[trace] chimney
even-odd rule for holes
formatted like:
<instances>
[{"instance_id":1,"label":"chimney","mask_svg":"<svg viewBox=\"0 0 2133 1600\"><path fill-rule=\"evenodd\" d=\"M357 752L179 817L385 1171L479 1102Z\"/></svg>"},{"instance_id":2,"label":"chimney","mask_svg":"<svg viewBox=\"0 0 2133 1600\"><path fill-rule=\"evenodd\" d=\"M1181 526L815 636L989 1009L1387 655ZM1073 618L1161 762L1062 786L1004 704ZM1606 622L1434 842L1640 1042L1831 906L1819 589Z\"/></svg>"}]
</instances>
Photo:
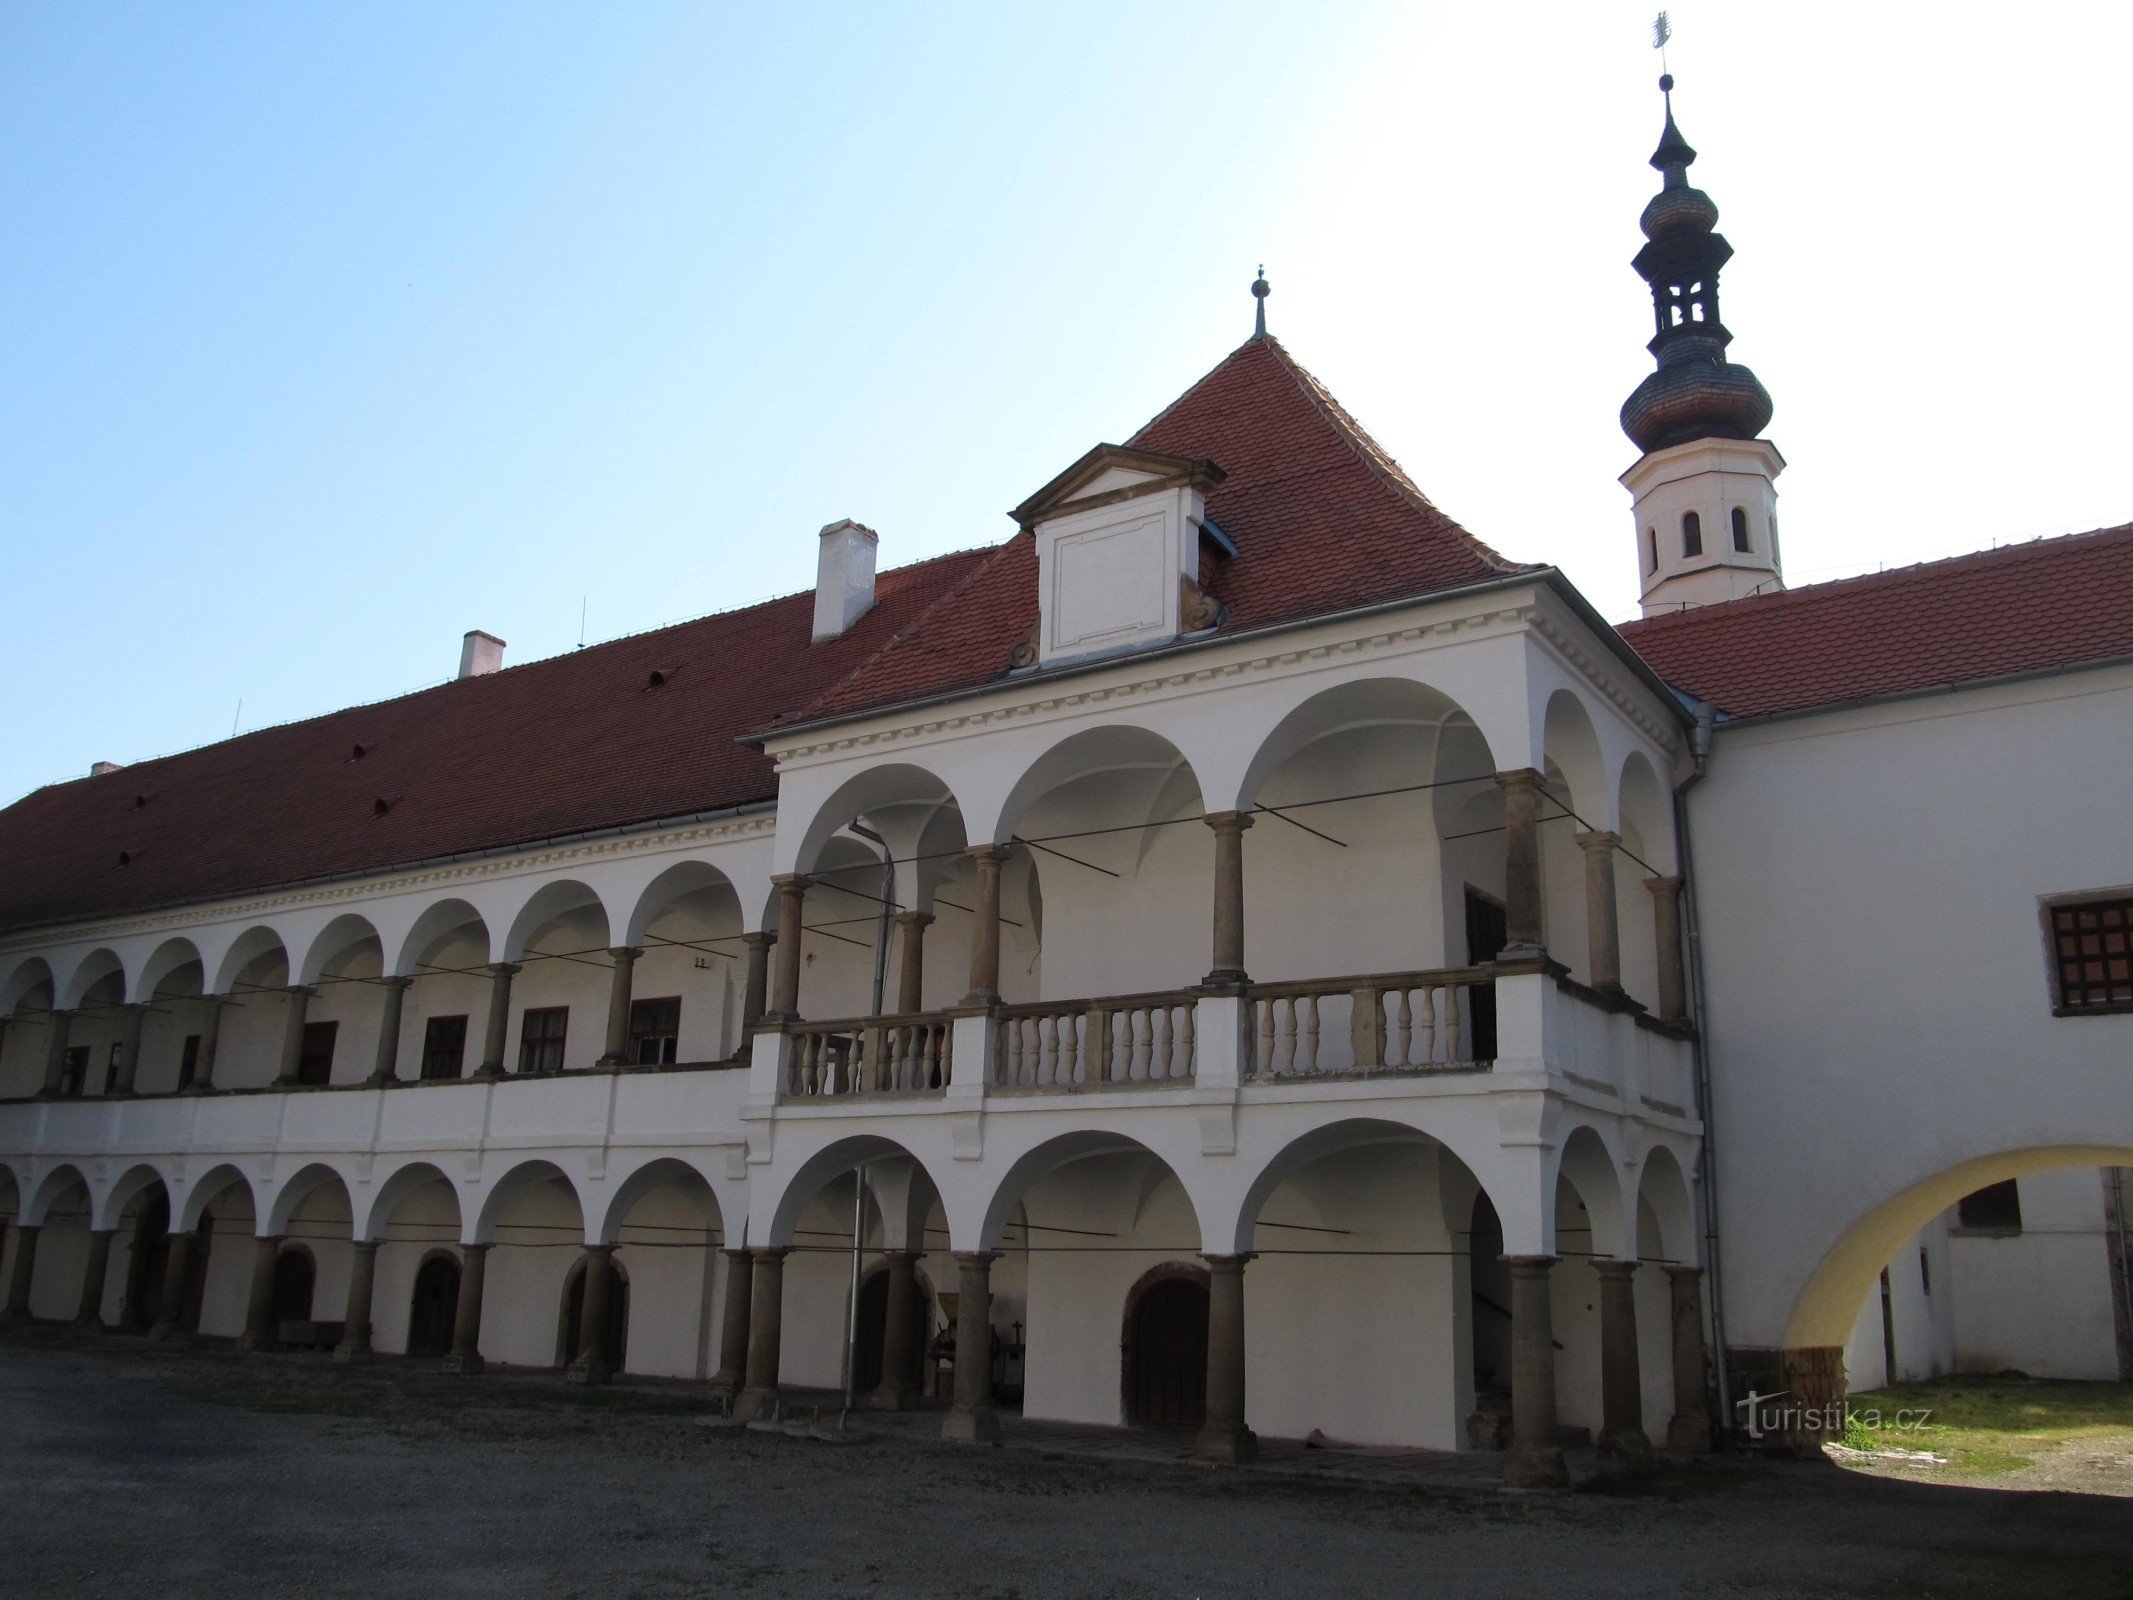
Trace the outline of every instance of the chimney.
<instances>
[{"instance_id":1,"label":"chimney","mask_svg":"<svg viewBox=\"0 0 2133 1600\"><path fill-rule=\"evenodd\" d=\"M92 764L90 771L90 776L100 776L122 770L123 764L101 760Z\"/></svg>"},{"instance_id":2,"label":"chimney","mask_svg":"<svg viewBox=\"0 0 2133 1600\"><path fill-rule=\"evenodd\" d=\"M471 630L464 635L458 678L463 679L495 673L502 668L505 641L481 630Z\"/></svg>"},{"instance_id":3,"label":"chimney","mask_svg":"<svg viewBox=\"0 0 2133 1600\"><path fill-rule=\"evenodd\" d=\"M821 528L812 639L816 643L842 635L874 605L878 535L872 530L848 518Z\"/></svg>"}]
</instances>

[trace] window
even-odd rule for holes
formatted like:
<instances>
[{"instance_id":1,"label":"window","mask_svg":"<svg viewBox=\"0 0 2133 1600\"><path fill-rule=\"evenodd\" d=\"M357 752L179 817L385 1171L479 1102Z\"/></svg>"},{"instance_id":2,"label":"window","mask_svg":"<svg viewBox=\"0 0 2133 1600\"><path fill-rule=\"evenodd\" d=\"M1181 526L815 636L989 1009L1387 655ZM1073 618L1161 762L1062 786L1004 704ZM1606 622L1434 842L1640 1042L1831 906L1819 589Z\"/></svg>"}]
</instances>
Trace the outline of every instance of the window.
<instances>
[{"instance_id":1,"label":"window","mask_svg":"<svg viewBox=\"0 0 2133 1600\"><path fill-rule=\"evenodd\" d=\"M1922 1245L1918 1251L1921 1288L1924 1295L1929 1298L1932 1293L1930 1263L1927 1249Z\"/></svg>"},{"instance_id":2,"label":"window","mask_svg":"<svg viewBox=\"0 0 2133 1600\"><path fill-rule=\"evenodd\" d=\"M2133 897L2047 906L2055 1014L2066 1015L2133 1010Z\"/></svg>"},{"instance_id":3,"label":"window","mask_svg":"<svg viewBox=\"0 0 2133 1600\"><path fill-rule=\"evenodd\" d=\"M190 1034L184 1037L181 1049L177 1087L183 1089L190 1087L196 1079L202 1040L202 1035Z\"/></svg>"},{"instance_id":4,"label":"window","mask_svg":"<svg viewBox=\"0 0 2133 1600\"><path fill-rule=\"evenodd\" d=\"M1682 521L1682 544L1684 557L1697 557L1703 553L1702 533L1699 513L1691 511L1684 514Z\"/></svg>"},{"instance_id":5,"label":"window","mask_svg":"<svg viewBox=\"0 0 2133 1600\"><path fill-rule=\"evenodd\" d=\"M519 1072L524 1073L553 1073L562 1071L568 1007L530 1008L523 1013Z\"/></svg>"},{"instance_id":6,"label":"window","mask_svg":"<svg viewBox=\"0 0 2133 1600\"><path fill-rule=\"evenodd\" d=\"M463 1015L432 1016L426 1021L423 1049L420 1066L420 1078L425 1081L456 1079L462 1075L467 1033L468 1017Z\"/></svg>"},{"instance_id":7,"label":"window","mask_svg":"<svg viewBox=\"0 0 2133 1600\"><path fill-rule=\"evenodd\" d=\"M1958 1201L1958 1226L1963 1229L1999 1233L2020 1233L2022 1225L2018 1183L2014 1179L1986 1186Z\"/></svg>"},{"instance_id":8,"label":"window","mask_svg":"<svg viewBox=\"0 0 2133 1600\"><path fill-rule=\"evenodd\" d=\"M1753 553L1749 530L1748 515L1744 508L1735 506L1731 510L1731 525L1734 550L1739 553Z\"/></svg>"},{"instance_id":9,"label":"window","mask_svg":"<svg viewBox=\"0 0 2133 1600\"><path fill-rule=\"evenodd\" d=\"M1658 564L1656 529L1648 527L1645 531L1645 568L1647 572L1656 572Z\"/></svg>"},{"instance_id":10,"label":"window","mask_svg":"<svg viewBox=\"0 0 2133 1600\"><path fill-rule=\"evenodd\" d=\"M62 1096L77 1097L85 1094L86 1080L90 1058L90 1049L84 1045L66 1048L62 1057L62 1067L59 1091Z\"/></svg>"},{"instance_id":11,"label":"window","mask_svg":"<svg viewBox=\"0 0 2133 1600\"><path fill-rule=\"evenodd\" d=\"M631 1008L629 1060L638 1065L672 1065L677 1059L678 1036L681 1002L678 997L634 1001Z\"/></svg>"},{"instance_id":12,"label":"window","mask_svg":"<svg viewBox=\"0 0 2133 1600\"><path fill-rule=\"evenodd\" d=\"M331 1070L338 1025L335 1021L306 1022L301 1043L296 1080L301 1085L327 1085L331 1079Z\"/></svg>"}]
</instances>

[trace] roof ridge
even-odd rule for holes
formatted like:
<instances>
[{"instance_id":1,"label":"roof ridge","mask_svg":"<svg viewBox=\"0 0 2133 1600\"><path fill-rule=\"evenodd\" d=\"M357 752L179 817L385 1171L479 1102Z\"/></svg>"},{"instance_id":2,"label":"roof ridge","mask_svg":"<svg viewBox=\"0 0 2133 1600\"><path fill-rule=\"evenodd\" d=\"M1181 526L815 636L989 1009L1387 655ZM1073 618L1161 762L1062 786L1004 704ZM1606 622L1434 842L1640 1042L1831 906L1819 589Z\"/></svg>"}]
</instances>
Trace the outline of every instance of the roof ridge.
<instances>
[{"instance_id":1,"label":"roof ridge","mask_svg":"<svg viewBox=\"0 0 2133 1600\"><path fill-rule=\"evenodd\" d=\"M1631 629L1652 632L1693 625L1693 619L1740 615L1745 609L1780 609L1789 604L1811 601L1838 592L1850 592L1881 584L1916 580L1920 577L2054 556L2083 541L2133 536L2133 522L2066 534L2048 535L2005 545L1995 546L1769 592L1759 593L1629 620L1618 625L1618 631Z\"/></svg>"}]
</instances>

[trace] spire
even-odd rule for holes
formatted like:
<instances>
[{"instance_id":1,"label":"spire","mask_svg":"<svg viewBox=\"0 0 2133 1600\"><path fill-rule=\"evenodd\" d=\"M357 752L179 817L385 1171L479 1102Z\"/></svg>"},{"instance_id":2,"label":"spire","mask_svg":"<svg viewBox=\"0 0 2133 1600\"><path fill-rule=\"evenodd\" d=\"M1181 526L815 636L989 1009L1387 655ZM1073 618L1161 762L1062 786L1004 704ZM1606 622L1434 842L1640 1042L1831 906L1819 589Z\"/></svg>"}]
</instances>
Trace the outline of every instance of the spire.
<instances>
[{"instance_id":1,"label":"spire","mask_svg":"<svg viewBox=\"0 0 2133 1600\"><path fill-rule=\"evenodd\" d=\"M1263 262L1258 269L1258 275L1251 286L1251 292L1256 301L1254 338L1267 338L1265 302L1271 290L1264 274Z\"/></svg>"},{"instance_id":2,"label":"spire","mask_svg":"<svg viewBox=\"0 0 2133 1600\"><path fill-rule=\"evenodd\" d=\"M1733 249L1717 231L1718 209L1709 196L1688 184L1687 169L1698 156L1680 132L1671 107L1672 75L1659 79L1666 107L1662 137L1649 162L1662 173L1662 188L1645 207L1640 222L1647 241L1632 263L1653 291L1656 332L1648 346L1658 368L1641 383L1622 408L1621 424L1628 435L1645 453L1702 438L1756 438L1768 424L1774 408L1769 396L1749 369L1729 363L1724 354L1732 337L1719 319L1718 278Z\"/></svg>"}]
</instances>

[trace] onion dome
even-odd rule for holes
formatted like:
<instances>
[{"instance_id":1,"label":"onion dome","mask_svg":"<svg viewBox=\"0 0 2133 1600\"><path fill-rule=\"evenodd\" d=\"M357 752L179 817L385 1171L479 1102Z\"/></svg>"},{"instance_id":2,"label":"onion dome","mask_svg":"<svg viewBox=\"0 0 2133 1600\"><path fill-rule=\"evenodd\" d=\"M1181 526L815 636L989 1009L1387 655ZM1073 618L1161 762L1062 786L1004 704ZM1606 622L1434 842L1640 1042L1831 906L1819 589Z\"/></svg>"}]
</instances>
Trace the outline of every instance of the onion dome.
<instances>
[{"instance_id":1,"label":"onion dome","mask_svg":"<svg viewBox=\"0 0 2133 1600\"><path fill-rule=\"evenodd\" d=\"M1648 241L1631 263L1652 289L1656 330L1648 346L1658 368L1639 385L1621 409L1624 432L1646 453L1701 438L1754 438L1768 425L1775 407L1753 372L1724 358L1732 337L1718 318L1718 278L1733 249L1715 229L1719 211L1708 195L1688 184L1687 169L1698 156L1680 132L1671 111L1671 75L1660 78L1667 106L1662 138L1649 163L1662 174L1662 188L1645 207L1639 222Z\"/></svg>"}]
</instances>

